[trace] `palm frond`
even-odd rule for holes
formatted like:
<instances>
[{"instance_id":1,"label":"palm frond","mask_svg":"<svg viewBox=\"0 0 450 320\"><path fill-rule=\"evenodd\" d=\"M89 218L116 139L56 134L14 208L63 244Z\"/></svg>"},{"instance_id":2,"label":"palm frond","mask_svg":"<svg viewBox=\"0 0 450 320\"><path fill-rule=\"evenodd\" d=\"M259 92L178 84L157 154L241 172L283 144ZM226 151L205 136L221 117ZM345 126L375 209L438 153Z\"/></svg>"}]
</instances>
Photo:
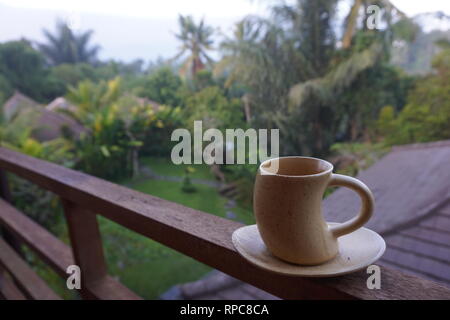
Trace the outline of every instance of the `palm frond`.
<instances>
[{"instance_id":1,"label":"palm frond","mask_svg":"<svg viewBox=\"0 0 450 320\"><path fill-rule=\"evenodd\" d=\"M76 63L81 62L90 63L95 62L100 46L94 46L90 47L89 44L93 31L89 30L83 33L76 34L68 27L66 23L59 21L57 21L55 34L53 34L44 29L43 32L46 39L47 43L38 44L38 47L41 51L54 66L63 63Z\"/></svg>"},{"instance_id":2,"label":"palm frond","mask_svg":"<svg viewBox=\"0 0 450 320\"><path fill-rule=\"evenodd\" d=\"M314 100L320 103L324 102L328 102L350 85L360 73L376 64L381 57L383 52L383 45L379 42L374 42L371 46L361 52L357 52L341 63L333 70L323 77L314 79L295 85L290 89L289 93L290 109L300 108L308 101Z\"/></svg>"},{"instance_id":3,"label":"palm frond","mask_svg":"<svg viewBox=\"0 0 450 320\"><path fill-rule=\"evenodd\" d=\"M208 64L212 64L212 59L208 56L207 52L211 50L213 42L212 37L214 29L206 25L204 19L201 19L197 25L191 16L187 16L179 15L178 20L180 30L179 33L175 34L176 38L181 41L182 45L180 50L177 55L173 57L170 61L174 61L180 58L187 52L189 52L189 57L187 57L179 73L187 76L189 71L193 77L195 72L205 67L204 59Z\"/></svg>"}]
</instances>

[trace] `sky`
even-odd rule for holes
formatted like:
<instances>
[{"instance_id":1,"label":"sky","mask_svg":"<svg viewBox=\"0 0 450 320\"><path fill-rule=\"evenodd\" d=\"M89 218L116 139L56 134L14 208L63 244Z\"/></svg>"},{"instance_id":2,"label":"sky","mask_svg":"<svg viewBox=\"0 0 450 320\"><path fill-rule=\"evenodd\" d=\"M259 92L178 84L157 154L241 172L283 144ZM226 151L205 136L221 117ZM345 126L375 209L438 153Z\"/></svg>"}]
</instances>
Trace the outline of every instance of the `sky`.
<instances>
[{"instance_id":1,"label":"sky","mask_svg":"<svg viewBox=\"0 0 450 320\"><path fill-rule=\"evenodd\" d=\"M100 58L105 59L113 58L128 61L138 58L146 60L153 60L161 56L167 58L176 55L178 44L173 34L178 30L177 21L178 14L191 15L197 19L204 18L209 25L216 27L221 34L229 34L234 24L245 16L251 14L266 15L270 0L228 0L224 1L210 0L96 0L0 0L0 41L6 41L24 37L37 41L44 41L42 29L52 30L57 18L69 21L75 29L83 30L94 29L93 42L99 43L102 48L100 52ZM444 0L391 0L399 9L409 15L414 15L421 12L442 11L450 16L450 1Z\"/></svg>"},{"instance_id":2,"label":"sky","mask_svg":"<svg viewBox=\"0 0 450 320\"><path fill-rule=\"evenodd\" d=\"M72 10L86 12L92 12L111 15L154 18L171 18L178 13L185 14L194 14L198 16L223 17L236 17L239 12L255 12L263 1L233 0L222 1L206 0L193 0L189 1L183 0L166 0L162 1L150 0L129 0L125 1L99 0L78 0L74 1L48 0L1 0L0 3L8 4L12 6L28 8L40 8L64 10L68 11Z\"/></svg>"}]
</instances>

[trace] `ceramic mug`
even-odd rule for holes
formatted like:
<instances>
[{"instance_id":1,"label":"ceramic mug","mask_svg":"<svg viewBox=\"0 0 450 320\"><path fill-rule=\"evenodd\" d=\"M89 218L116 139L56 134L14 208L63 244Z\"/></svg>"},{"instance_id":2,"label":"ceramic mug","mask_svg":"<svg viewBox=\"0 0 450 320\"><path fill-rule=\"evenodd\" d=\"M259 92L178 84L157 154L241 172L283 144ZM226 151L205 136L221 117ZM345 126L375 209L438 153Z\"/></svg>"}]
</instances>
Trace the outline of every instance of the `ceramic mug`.
<instances>
[{"instance_id":1,"label":"ceramic mug","mask_svg":"<svg viewBox=\"0 0 450 320\"><path fill-rule=\"evenodd\" d=\"M332 173L333 165L327 161L315 158L294 156L270 159L261 163L256 178L254 190L254 212L259 232L268 249L274 256L291 263L306 265L315 265L323 263L335 257L338 252L338 243L337 238L352 232L361 227L369 220L373 212L374 202L372 193L364 183L352 177ZM325 189L330 186L342 186L350 188L358 193L362 201L362 208L357 216L346 222L335 226L329 227L323 217L322 212L322 200Z\"/></svg>"}]
</instances>

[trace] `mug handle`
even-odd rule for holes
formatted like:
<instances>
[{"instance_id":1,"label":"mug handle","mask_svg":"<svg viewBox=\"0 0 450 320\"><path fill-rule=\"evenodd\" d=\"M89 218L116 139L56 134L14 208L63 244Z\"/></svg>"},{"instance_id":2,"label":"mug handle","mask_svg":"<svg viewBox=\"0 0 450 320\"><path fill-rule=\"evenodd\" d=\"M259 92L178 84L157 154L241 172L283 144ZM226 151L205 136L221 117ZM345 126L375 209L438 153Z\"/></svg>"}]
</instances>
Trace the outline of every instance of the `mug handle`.
<instances>
[{"instance_id":1,"label":"mug handle","mask_svg":"<svg viewBox=\"0 0 450 320\"><path fill-rule=\"evenodd\" d=\"M362 206L360 211L358 215L351 219L339 225L333 226L330 227L330 230L336 238L352 232L363 226L371 217L373 213L374 207L374 199L371 191L364 183L359 180L352 177L333 173L328 186L341 186L349 188L358 193L362 201Z\"/></svg>"}]
</instances>

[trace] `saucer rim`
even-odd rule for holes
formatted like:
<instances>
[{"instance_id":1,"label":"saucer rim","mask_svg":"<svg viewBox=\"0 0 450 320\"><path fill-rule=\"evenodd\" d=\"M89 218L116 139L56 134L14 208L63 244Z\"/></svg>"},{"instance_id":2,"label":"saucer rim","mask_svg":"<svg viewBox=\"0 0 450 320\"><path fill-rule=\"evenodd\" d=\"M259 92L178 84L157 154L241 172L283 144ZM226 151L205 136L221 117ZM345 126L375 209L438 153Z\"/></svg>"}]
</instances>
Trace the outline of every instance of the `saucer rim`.
<instances>
[{"instance_id":1,"label":"saucer rim","mask_svg":"<svg viewBox=\"0 0 450 320\"><path fill-rule=\"evenodd\" d=\"M342 271L318 273L316 274L306 274L287 272L272 269L268 266L259 264L245 256L241 251L242 246L237 246L237 233L245 229L249 229L254 227L258 229L256 224L252 224L241 227L235 230L232 235L232 242L239 255L256 267L278 274L283 275L299 277L316 278L332 277L341 276L357 272L371 265L378 260L379 260L386 250L386 243L383 237L378 233L368 228L362 227L356 230L364 230L365 232L369 232L375 235L380 240L380 247L378 253L372 258L361 264L357 265L353 268ZM338 254L332 259L322 264L310 266L302 265L297 266L300 269L307 267L311 270L321 267L335 260L340 255L339 251ZM287 262L272 255L273 259L276 259L284 264L295 267L296 265ZM338 225L341 223L333 222L326 222L329 226L334 225ZM345 236L352 235L350 233Z\"/></svg>"}]
</instances>

